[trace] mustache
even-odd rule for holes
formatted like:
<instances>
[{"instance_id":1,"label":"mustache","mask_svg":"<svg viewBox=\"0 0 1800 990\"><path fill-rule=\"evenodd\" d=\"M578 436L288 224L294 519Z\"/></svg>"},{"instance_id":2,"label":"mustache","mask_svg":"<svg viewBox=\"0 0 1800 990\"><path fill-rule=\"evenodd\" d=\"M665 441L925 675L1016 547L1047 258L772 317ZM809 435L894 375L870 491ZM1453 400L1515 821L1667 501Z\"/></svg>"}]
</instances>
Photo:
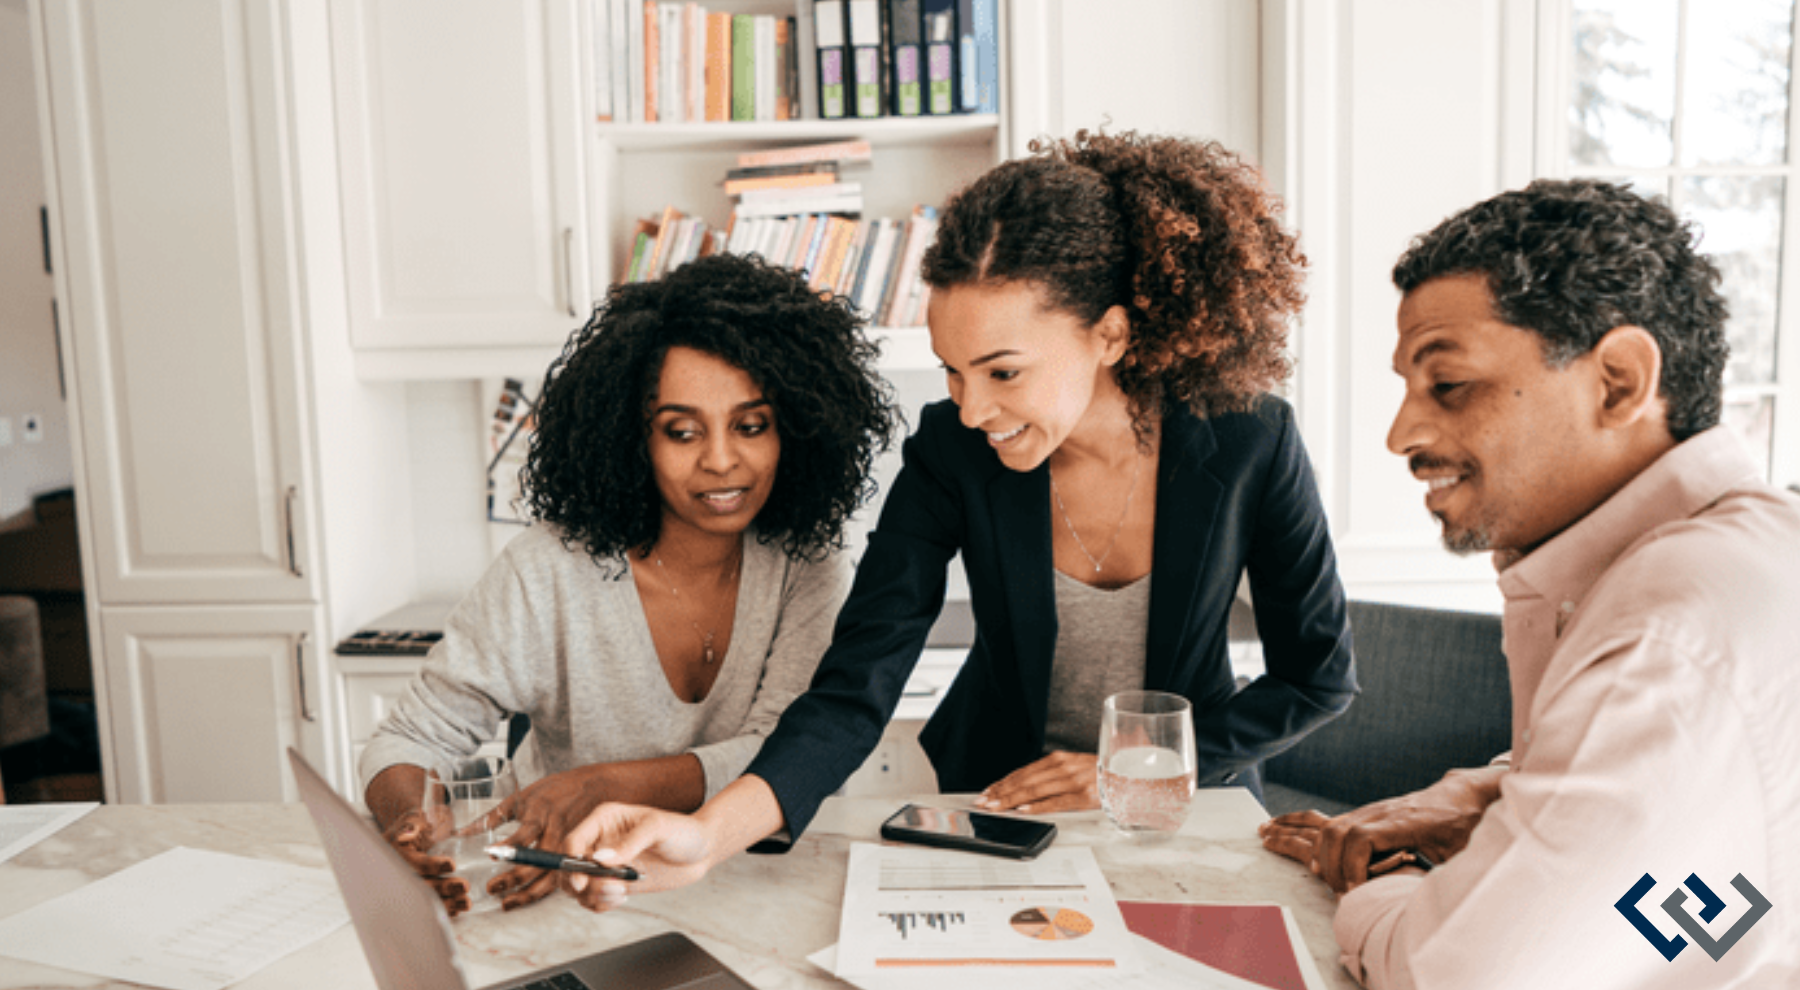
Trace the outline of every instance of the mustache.
<instances>
[{"instance_id":1,"label":"mustache","mask_svg":"<svg viewBox=\"0 0 1800 990\"><path fill-rule=\"evenodd\" d=\"M1421 452L1411 456L1408 461L1409 470L1416 475L1422 471L1441 469L1453 469L1466 474L1473 473L1473 466L1469 464L1452 460Z\"/></svg>"}]
</instances>

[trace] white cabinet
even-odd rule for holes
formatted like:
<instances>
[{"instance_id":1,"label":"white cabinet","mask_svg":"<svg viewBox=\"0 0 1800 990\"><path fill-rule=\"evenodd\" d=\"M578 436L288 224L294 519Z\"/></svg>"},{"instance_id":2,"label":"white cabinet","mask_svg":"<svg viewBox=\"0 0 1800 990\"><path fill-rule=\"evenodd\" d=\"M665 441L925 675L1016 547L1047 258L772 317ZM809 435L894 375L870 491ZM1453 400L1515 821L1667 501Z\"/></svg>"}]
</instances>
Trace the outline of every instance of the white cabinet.
<instances>
[{"instance_id":1,"label":"white cabinet","mask_svg":"<svg viewBox=\"0 0 1800 990\"><path fill-rule=\"evenodd\" d=\"M112 745L109 771L117 789L115 800L126 803L241 802L289 802L297 800L284 752L291 745L317 760L324 749L321 637L315 609L308 607L100 607L101 643L108 665L105 690Z\"/></svg>"},{"instance_id":2,"label":"white cabinet","mask_svg":"<svg viewBox=\"0 0 1800 990\"><path fill-rule=\"evenodd\" d=\"M78 498L108 798L115 801L281 800L290 797L281 751L293 744L323 764L329 743L320 722L318 643L324 630L312 526L315 484L310 466L297 249L281 6L268 0L172 0L155 4L75 2L33 3L41 86L46 96L54 268L72 377L71 404Z\"/></svg>"},{"instance_id":3,"label":"white cabinet","mask_svg":"<svg viewBox=\"0 0 1800 990\"><path fill-rule=\"evenodd\" d=\"M573 0L465 0L333 0L332 52L351 331L360 366L434 375L430 351L450 348L495 351L559 347L591 309L584 140L588 89L580 80L588 7Z\"/></svg>"},{"instance_id":4,"label":"white cabinet","mask_svg":"<svg viewBox=\"0 0 1800 990\"><path fill-rule=\"evenodd\" d=\"M60 308L71 330L83 462L98 596L102 602L305 601L317 598L307 551L307 492L296 375L296 314L284 201L279 120L251 109L277 99L266 56L252 56L245 43L275 29L252 5L183 2L165 5L58 3L43 7L61 246Z\"/></svg>"},{"instance_id":5,"label":"white cabinet","mask_svg":"<svg viewBox=\"0 0 1800 990\"><path fill-rule=\"evenodd\" d=\"M365 380L521 377L535 382L624 265L635 219L658 216L667 204L722 227L731 211L720 182L740 151L865 137L874 147L873 165L844 176L863 183L867 216L904 218L916 203L940 204L957 188L1010 154L1005 87L1001 114L860 120L615 125L597 122L592 111L594 5L570 0L495 3L478 0L332 0L331 52L350 325L357 374ZM795 14L800 31L802 72L813 72L809 0L714 0L706 6L728 12ZM937 367L921 329L888 333L885 359L894 367ZM1008 38L1009 5L1001 4L1002 38Z\"/></svg>"}]
</instances>

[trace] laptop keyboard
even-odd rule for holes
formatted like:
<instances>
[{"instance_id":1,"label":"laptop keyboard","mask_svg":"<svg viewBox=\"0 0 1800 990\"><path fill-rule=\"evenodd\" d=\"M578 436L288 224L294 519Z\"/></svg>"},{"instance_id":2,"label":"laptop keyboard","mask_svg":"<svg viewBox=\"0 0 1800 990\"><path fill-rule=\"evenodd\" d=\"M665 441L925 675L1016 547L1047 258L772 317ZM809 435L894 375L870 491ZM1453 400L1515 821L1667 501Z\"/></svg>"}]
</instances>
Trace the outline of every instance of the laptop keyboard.
<instances>
[{"instance_id":1,"label":"laptop keyboard","mask_svg":"<svg viewBox=\"0 0 1800 990\"><path fill-rule=\"evenodd\" d=\"M573 973L563 972L515 988L515 990L590 990L589 985Z\"/></svg>"}]
</instances>

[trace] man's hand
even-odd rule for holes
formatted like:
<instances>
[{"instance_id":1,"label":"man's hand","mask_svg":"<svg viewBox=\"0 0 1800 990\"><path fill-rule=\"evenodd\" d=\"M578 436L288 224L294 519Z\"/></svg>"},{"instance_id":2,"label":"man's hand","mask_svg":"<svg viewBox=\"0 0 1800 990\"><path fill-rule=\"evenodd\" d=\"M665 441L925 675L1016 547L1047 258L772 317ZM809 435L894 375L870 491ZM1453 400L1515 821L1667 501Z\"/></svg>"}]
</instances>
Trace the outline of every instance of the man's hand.
<instances>
[{"instance_id":1,"label":"man's hand","mask_svg":"<svg viewBox=\"0 0 1800 990\"><path fill-rule=\"evenodd\" d=\"M423 809L415 808L401 815L384 832L384 837L401 855L416 872L430 883L443 902L446 910L453 917L469 909L471 903L468 883L464 878L453 875L454 863L447 857L429 855L429 849L449 833L448 823L443 821L432 823Z\"/></svg>"},{"instance_id":2,"label":"man's hand","mask_svg":"<svg viewBox=\"0 0 1800 990\"><path fill-rule=\"evenodd\" d=\"M519 827L504 840L508 845L556 850L560 849L571 826L587 816L606 796L604 765L591 765L545 777L504 800L481 824L490 828L515 819ZM494 877L488 884L488 891L501 899L503 909L510 910L534 903L556 889L559 880L554 872L516 865Z\"/></svg>"},{"instance_id":3,"label":"man's hand","mask_svg":"<svg viewBox=\"0 0 1800 990\"><path fill-rule=\"evenodd\" d=\"M1330 819L1315 811L1291 812L1268 821L1258 829L1265 848L1306 863L1339 894L1399 864L1393 854L1414 849L1441 864L1462 850L1487 807L1498 799L1506 767L1494 767L1471 770L1455 770L1427 789L1375 803Z\"/></svg>"},{"instance_id":4,"label":"man's hand","mask_svg":"<svg viewBox=\"0 0 1800 990\"><path fill-rule=\"evenodd\" d=\"M632 882L570 874L562 882L583 906L600 913L624 904L628 893L644 893L684 886L703 877L713 865L710 856L713 838L702 821L693 816L640 806L610 803L599 806L572 830L563 842L563 849L568 855L589 858L610 866L632 865L643 877Z\"/></svg>"},{"instance_id":5,"label":"man's hand","mask_svg":"<svg viewBox=\"0 0 1800 990\"><path fill-rule=\"evenodd\" d=\"M987 788L975 801L976 806L985 810L1042 813L1094 809L1100 806L1097 790L1097 759L1095 755L1056 751L1012 773Z\"/></svg>"}]
</instances>

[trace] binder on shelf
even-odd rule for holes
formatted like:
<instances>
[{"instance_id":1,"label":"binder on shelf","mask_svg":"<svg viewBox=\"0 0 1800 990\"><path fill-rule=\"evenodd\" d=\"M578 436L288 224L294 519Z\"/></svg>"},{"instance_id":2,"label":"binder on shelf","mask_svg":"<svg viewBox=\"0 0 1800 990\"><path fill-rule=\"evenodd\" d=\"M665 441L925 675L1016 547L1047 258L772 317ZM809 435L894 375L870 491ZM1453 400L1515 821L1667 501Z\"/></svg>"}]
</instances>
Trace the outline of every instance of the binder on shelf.
<instances>
[{"instance_id":1,"label":"binder on shelf","mask_svg":"<svg viewBox=\"0 0 1800 990\"><path fill-rule=\"evenodd\" d=\"M799 119L804 118L799 53L801 39L798 20L792 16L782 18L788 40L781 68L787 100L787 113L785 119Z\"/></svg>"},{"instance_id":2,"label":"binder on shelf","mask_svg":"<svg viewBox=\"0 0 1800 990\"><path fill-rule=\"evenodd\" d=\"M956 0L921 0L921 20L925 51L925 114L946 115L958 112L959 108L955 91L956 83L955 53L957 47Z\"/></svg>"},{"instance_id":3,"label":"binder on shelf","mask_svg":"<svg viewBox=\"0 0 1800 990\"><path fill-rule=\"evenodd\" d=\"M968 113L977 112L979 104L979 87L977 79L977 62L974 26L974 0L956 0L958 50L957 55L957 99L959 112Z\"/></svg>"},{"instance_id":4,"label":"binder on shelf","mask_svg":"<svg viewBox=\"0 0 1800 990\"><path fill-rule=\"evenodd\" d=\"M885 82L881 68L881 0L846 0L845 7L850 58L850 76L853 96L850 115L862 118L882 117L885 104Z\"/></svg>"},{"instance_id":5,"label":"binder on shelf","mask_svg":"<svg viewBox=\"0 0 1800 990\"><path fill-rule=\"evenodd\" d=\"M813 11L814 35L817 61L820 118L837 119L851 115L849 56L847 44L845 0L814 0Z\"/></svg>"},{"instance_id":6,"label":"binder on shelf","mask_svg":"<svg viewBox=\"0 0 1800 990\"><path fill-rule=\"evenodd\" d=\"M920 0L885 0L891 31L891 55L892 77L890 81L892 111L895 116L917 116L924 113L924 51Z\"/></svg>"},{"instance_id":7,"label":"binder on shelf","mask_svg":"<svg viewBox=\"0 0 1800 990\"><path fill-rule=\"evenodd\" d=\"M972 18L974 22L974 50L976 62L976 78L977 96L975 111L983 113L997 113L999 109L999 59L998 0L972 0Z\"/></svg>"},{"instance_id":8,"label":"binder on shelf","mask_svg":"<svg viewBox=\"0 0 1800 990\"><path fill-rule=\"evenodd\" d=\"M731 119L732 76L731 45L732 14L708 11L705 16L706 27L705 44L705 105L704 120L709 121L727 121Z\"/></svg>"},{"instance_id":9,"label":"binder on shelf","mask_svg":"<svg viewBox=\"0 0 1800 990\"><path fill-rule=\"evenodd\" d=\"M731 93L731 121L750 121L755 119L755 71L754 16L738 14L732 16L731 57L732 88Z\"/></svg>"}]
</instances>

